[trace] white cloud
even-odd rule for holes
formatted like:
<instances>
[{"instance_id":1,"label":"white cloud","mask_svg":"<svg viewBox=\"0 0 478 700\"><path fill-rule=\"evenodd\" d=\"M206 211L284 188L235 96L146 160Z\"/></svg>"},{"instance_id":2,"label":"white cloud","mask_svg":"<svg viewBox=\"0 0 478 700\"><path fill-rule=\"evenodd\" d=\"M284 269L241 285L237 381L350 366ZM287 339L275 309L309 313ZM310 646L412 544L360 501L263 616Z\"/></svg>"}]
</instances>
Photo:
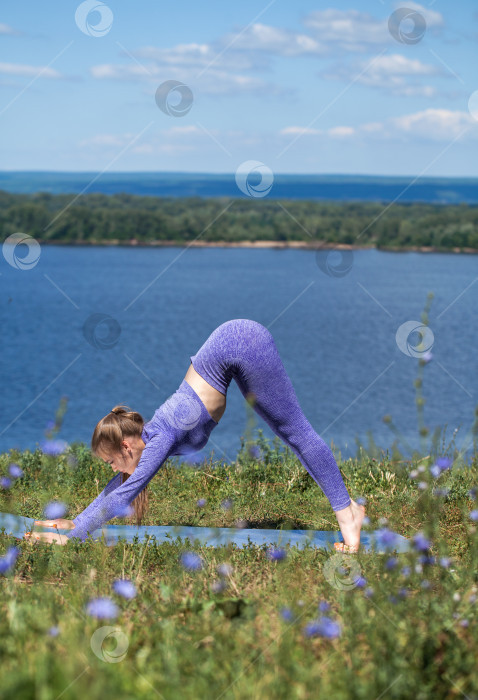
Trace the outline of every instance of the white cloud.
<instances>
[{"instance_id":1,"label":"white cloud","mask_svg":"<svg viewBox=\"0 0 478 700\"><path fill-rule=\"evenodd\" d=\"M159 140L154 138L148 142L132 145L131 152L136 153L173 152L177 150L191 150L192 146L184 143L183 139L189 136L196 136L203 133L201 129L194 125L184 125L182 126L174 126L168 129L163 130ZM119 133L120 134L104 133L98 134L80 141L78 145L82 148L109 148L120 149L134 142L138 133L129 132ZM175 139L181 138L180 142Z\"/></svg>"},{"instance_id":2,"label":"white cloud","mask_svg":"<svg viewBox=\"0 0 478 700\"><path fill-rule=\"evenodd\" d=\"M328 51L327 47L309 35L257 23L248 27L246 31L228 34L220 40L219 44L225 47L231 45L235 51L242 48L248 52L263 51L282 56L314 55L326 53Z\"/></svg>"},{"instance_id":3,"label":"white cloud","mask_svg":"<svg viewBox=\"0 0 478 700\"><path fill-rule=\"evenodd\" d=\"M432 97L436 95L437 91L433 86L419 84L416 80L423 76L449 75L436 65L424 63L417 59L408 58L398 54L378 56L370 62L363 61L348 65L340 64L322 73L322 77L329 80L340 80L349 82L353 81L371 87L384 89L397 95ZM415 81L410 83L410 78Z\"/></svg>"},{"instance_id":4,"label":"white cloud","mask_svg":"<svg viewBox=\"0 0 478 700\"><path fill-rule=\"evenodd\" d=\"M319 130L317 129L304 127L294 126L289 126L291 127L286 127L282 129L279 133L283 135L294 135L298 134L305 135L317 135L323 133L323 130Z\"/></svg>"},{"instance_id":5,"label":"white cloud","mask_svg":"<svg viewBox=\"0 0 478 700\"><path fill-rule=\"evenodd\" d=\"M476 135L478 124L469 112L448 110L444 109L428 109L419 112L394 118L390 120L391 125L403 133L410 134L417 137L438 140L448 141L454 139L467 128L473 129Z\"/></svg>"},{"instance_id":6,"label":"white cloud","mask_svg":"<svg viewBox=\"0 0 478 700\"><path fill-rule=\"evenodd\" d=\"M340 10L329 8L329 9L313 11L305 17L304 23L315 35L322 42L332 43L341 48L352 51L363 51L371 45L383 45L389 42L390 36L386 20L379 20L366 13L355 10Z\"/></svg>"},{"instance_id":7,"label":"white cloud","mask_svg":"<svg viewBox=\"0 0 478 700\"><path fill-rule=\"evenodd\" d=\"M364 52L397 45L388 28L389 9L383 19L357 10L341 10L329 8L310 12L303 20L307 32L298 32L257 22L234 32L229 32L208 43L185 43L166 48L149 45L130 50L123 48L120 55L127 59L124 64L110 63L92 66L90 73L96 79L108 79L121 81L140 80L157 84L172 74L194 89L196 82L203 94L228 95L247 93L284 95L290 92L257 77L259 71L271 71L271 59L276 56L290 58L307 56L316 58L352 52ZM356 81L364 84L391 89L396 94L430 97L437 92L432 86L406 83L405 76L420 76L441 73L436 68L412 59L395 55L379 57L379 62ZM407 6L420 12L426 19L429 27L441 27L444 21L441 14L411 1ZM325 77L331 79L352 80L360 70L342 65L332 69Z\"/></svg>"},{"instance_id":8,"label":"white cloud","mask_svg":"<svg viewBox=\"0 0 478 700\"><path fill-rule=\"evenodd\" d=\"M51 78L55 79L62 78L62 74L54 69L47 67L41 67L22 64L0 63L0 74L10 75L15 76L34 77Z\"/></svg>"},{"instance_id":9,"label":"white cloud","mask_svg":"<svg viewBox=\"0 0 478 700\"><path fill-rule=\"evenodd\" d=\"M444 17L438 12L413 1L407 0L404 4L403 0L398 0L395 4L396 9L404 7L414 10L421 14L424 18L428 29L431 28L435 29L444 26Z\"/></svg>"},{"instance_id":10,"label":"white cloud","mask_svg":"<svg viewBox=\"0 0 478 700\"><path fill-rule=\"evenodd\" d=\"M152 63L141 65L133 63L124 65L112 64L103 64L90 67L90 74L97 79L109 79L123 81L142 79L154 84L150 94L154 94L159 83L164 81L169 76L173 75L189 86L193 93L197 87L201 94L218 95L236 95L240 93L274 94L281 94L285 91L276 87L257 77L239 74L217 69L212 66L203 76L198 76L197 66L189 66L185 64L169 65L166 74L164 66L156 65Z\"/></svg>"},{"instance_id":11,"label":"white cloud","mask_svg":"<svg viewBox=\"0 0 478 700\"><path fill-rule=\"evenodd\" d=\"M478 139L478 123L469 112L440 109L428 109L421 111L396 117L380 122L370 122L361 124L355 127L347 126L337 126L322 130L305 128L298 126L289 126L282 129L279 133L280 135L293 136L297 135L333 138L376 138L389 141L407 138L423 142L424 140L448 143L463 133L463 139L471 138Z\"/></svg>"},{"instance_id":12,"label":"white cloud","mask_svg":"<svg viewBox=\"0 0 478 700\"><path fill-rule=\"evenodd\" d=\"M317 10L310 13L304 18L304 25L311 30L317 40L325 44L332 44L334 47L353 52L364 52L378 47L395 43L395 39L391 36L388 25L389 16L379 19L367 13L352 9L348 10L341 10L329 8L324 10ZM424 18L428 29L436 29L442 27L444 23L442 15L419 4L407 1L405 6L420 13ZM402 7L403 3L397 6Z\"/></svg>"},{"instance_id":13,"label":"white cloud","mask_svg":"<svg viewBox=\"0 0 478 700\"><path fill-rule=\"evenodd\" d=\"M0 34L7 35L16 34L15 29L14 31L12 27L3 23L0 23Z\"/></svg>"},{"instance_id":14,"label":"white cloud","mask_svg":"<svg viewBox=\"0 0 478 700\"><path fill-rule=\"evenodd\" d=\"M353 127L345 126L337 126L327 130L328 135L332 137L340 138L349 137L355 135L356 131Z\"/></svg>"}]
</instances>

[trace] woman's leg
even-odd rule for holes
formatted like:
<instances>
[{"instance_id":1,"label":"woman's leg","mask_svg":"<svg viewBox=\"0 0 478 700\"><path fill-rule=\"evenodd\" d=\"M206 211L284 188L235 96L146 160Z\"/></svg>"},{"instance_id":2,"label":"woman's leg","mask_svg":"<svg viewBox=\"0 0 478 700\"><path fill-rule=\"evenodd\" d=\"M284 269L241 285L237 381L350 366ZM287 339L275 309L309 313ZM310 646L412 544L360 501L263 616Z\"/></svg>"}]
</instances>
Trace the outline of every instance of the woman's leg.
<instances>
[{"instance_id":1,"label":"woman's leg","mask_svg":"<svg viewBox=\"0 0 478 700\"><path fill-rule=\"evenodd\" d=\"M360 527L366 509L354 502L350 497L331 449L317 433L306 418L301 408L291 381L282 362L271 333L258 322L241 320L243 341L240 349L230 366L232 375L244 397L249 400L255 411L290 448L324 492L336 514L346 544L356 548L360 540Z\"/></svg>"}]
</instances>

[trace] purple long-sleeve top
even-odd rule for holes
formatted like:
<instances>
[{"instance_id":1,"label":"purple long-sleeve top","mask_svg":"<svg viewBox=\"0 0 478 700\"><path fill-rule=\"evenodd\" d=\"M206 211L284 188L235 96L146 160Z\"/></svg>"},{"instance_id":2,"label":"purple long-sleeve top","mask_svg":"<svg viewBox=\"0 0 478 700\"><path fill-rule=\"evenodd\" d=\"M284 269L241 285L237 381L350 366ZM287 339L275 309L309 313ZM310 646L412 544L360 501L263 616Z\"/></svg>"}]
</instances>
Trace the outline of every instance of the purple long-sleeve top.
<instances>
[{"instance_id":1,"label":"purple long-sleeve top","mask_svg":"<svg viewBox=\"0 0 478 700\"><path fill-rule=\"evenodd\" d=\"M116 474L94 501L73 520L75 527L67 533L67 538L77 537L84 541L88 535L114 517L126 515L129 505L147 485L163 464L170 456L183 455L201 450L207 443L211 432L218 424L210 415L202 401L191 386L184 379L179 387L155 412L152 419L144 425L141 436L145 445L139 461L134 471L125 482L121 483L122 473Z\"/></svg>"}]
</instances>

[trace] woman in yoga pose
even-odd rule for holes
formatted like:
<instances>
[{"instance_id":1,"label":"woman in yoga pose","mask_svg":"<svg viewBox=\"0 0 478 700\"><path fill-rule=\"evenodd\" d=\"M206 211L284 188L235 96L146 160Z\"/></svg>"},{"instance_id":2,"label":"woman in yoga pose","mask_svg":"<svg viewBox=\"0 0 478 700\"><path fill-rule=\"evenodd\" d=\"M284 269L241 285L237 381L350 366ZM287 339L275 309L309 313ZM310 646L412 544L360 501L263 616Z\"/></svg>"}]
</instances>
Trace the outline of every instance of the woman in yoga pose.
<instances>
[{"instance_id":1,"label":"woman in yoga pose","mask_svg":"<svg viewBox=\"0 0 478 700\"><path fill-rule=\"evenodd\" d=\"M199 451L207 444L211 432L217 425L225 410L227 389L232 379L257 413L292 450L326 495L335 513L344 541L334 543L336 550L352 553L358 551L365 508L350 498L332 451L314 430L302 412L293 387L281 360L272 335L261 323L247 319L233 319L225 322L214 330L191 360L191 364L179 388L157 409L149 422L145 423L139 414L119 406L98 422L92 437L92 451L111 465L116 474L93 502L73 520L35 521L38 525L71 529L68 535L57 533L34 533L39 539L64 544L70 536L85 540L87 535L114 517L126 515L133 500L137 516L141 516L147 485L168 457Z\"/></svg>"}]
</instances>

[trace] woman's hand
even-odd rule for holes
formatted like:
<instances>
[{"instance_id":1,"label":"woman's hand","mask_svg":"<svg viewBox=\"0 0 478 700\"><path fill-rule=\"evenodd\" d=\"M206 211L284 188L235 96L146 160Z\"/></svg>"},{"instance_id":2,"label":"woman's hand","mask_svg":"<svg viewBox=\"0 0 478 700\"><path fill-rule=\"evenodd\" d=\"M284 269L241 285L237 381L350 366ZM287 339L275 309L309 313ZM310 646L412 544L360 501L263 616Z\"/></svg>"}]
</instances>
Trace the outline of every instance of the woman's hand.
<instances>
[{"instance_id":1,"label":"woman's hand","mask_svg":"<svg viewBox=\"0 0 478 700\"><path fill-rule=\"evenodd\" d=\"M56 543L61 545L65 545L68 540L68 537L59 533L45 532L28 532L24 534L24 538L31 541L35 541L40 540L49 543Z\"/></svg>"},{"instance_id":2,"label":"woman's hand","mask_svg":"<svg viewBox=\"0 0 478 700\"><path fill-rule=\"evenodd\" d=\"M23 537L31 541L39 540L50 543L52 542L63 545L68 541L68 536L53 532L27 532ZM54 520L34 520L34 526L47 527L55 527L61 529L74 529L75 525L73 521L59 518Z\"/></svg>"},{"instance_id":3,"label":"woman's hand","mask_svg":"<svg viewBox=\"0 0 478 700\"><path fill-rule=\"evenodd\" d=\"M54 520L45 520L43 521L39 520L35 520L34 523L35 526L46 527L56 527L60 529L74 529L75 525L73 521L59 518Z\"/></svg>"}]
</instances>

